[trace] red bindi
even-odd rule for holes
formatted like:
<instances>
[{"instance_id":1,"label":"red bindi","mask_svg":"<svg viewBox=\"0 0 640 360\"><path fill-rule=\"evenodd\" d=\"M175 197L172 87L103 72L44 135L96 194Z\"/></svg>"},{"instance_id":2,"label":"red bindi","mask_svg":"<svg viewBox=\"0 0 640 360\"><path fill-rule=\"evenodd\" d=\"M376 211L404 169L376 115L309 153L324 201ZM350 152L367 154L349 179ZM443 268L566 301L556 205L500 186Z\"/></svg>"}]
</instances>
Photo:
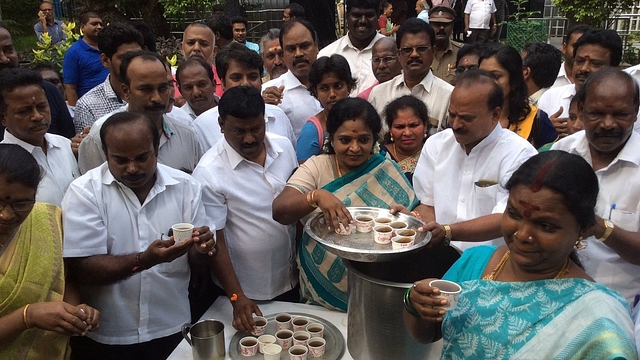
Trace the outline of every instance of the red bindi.
<instances>
[{"instance_id":1,"label":"red bindi","mask_svg":"<svg viewBox=\"0 0 640 360\"><path fill-rule=\"evenodd\" d=\"M545 165L539 172L534 181L530 189L534 194L542 189L542 182L544 178L548 172L551 168L554 162L552 161L551 161Z\"/></svg>"},{"instance_id":2,"label":"red bindi","mask_svg":"<svg viewBox=\"0 0 640 360\"><path fill-rule=\"evenodd\" d=\"M525 208L525 211L523 211L523 215L527 218L530 218L532 215L532 211L539 211L540 209L541 208L537 206L529 203L522 200L521 201L520 199L519 204Z\"/></svg>"}]
</instances>

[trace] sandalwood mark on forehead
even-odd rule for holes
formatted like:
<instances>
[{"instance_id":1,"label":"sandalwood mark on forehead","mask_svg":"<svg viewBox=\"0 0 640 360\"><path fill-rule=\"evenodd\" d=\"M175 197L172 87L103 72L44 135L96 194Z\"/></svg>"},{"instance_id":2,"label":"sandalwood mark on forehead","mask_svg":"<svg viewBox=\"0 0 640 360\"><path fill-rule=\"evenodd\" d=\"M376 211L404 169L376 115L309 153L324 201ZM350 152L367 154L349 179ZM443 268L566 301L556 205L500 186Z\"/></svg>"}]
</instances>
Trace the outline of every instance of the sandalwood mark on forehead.
<instances>
[{"instance_id":1,"label":"sandalwood mark on forehead","mask_svg":"<svg viewBox=\"0 0 640 360\"><path fill-rule=\"evenodd\" d=\"M523 215L527 218L530 218L532 215L532 211L539 211L540 209L540 207L529 203L522 200L520 200L519 203L522 206L527 210L523 211Z\"/></svg>"}]
</instances>

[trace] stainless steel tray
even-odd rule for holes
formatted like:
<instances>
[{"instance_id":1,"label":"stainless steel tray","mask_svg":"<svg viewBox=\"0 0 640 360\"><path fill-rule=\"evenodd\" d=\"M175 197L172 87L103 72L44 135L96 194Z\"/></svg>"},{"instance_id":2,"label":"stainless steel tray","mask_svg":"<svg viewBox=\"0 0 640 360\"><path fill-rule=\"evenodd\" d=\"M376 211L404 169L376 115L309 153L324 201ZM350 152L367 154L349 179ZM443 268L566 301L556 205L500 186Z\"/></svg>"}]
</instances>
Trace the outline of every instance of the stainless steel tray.
<instances>
[{"instance_id":1,"label":"stainless steel tray","mask_svg":"<svg viewBox=\"0 0 640 360\"><path fill-rule=\"evenodd\" d=\"M324 327L323 337L326 342L325 353L322 357L314 358L308 357L309 359L330 360L336 360L341 359L345 351L345 341L339 329L334 325L325 319L315 315L305 313L293 312L286 312L293 317L302 316L309 318L313 322L321 323ZM258 352L255 356L242 356L240 353L240 347L239 343L242 338L248 336L256 336L244 331L237 331L233 336L228 347L231 358L235 360L247 360L258 359L262 360L264 356ZM277 314L272 314L263 316L268 320L268 324L265 333L275 336L276 328L275 318ZM282 349L281 360L287 360L290 358L287 350Z\"/></svg>"},{"instance_id":2,"label":"stainless steel tray","mask_svg":"<svg viewBox=\"0 0 640 360\"><path fill-rule=\"evenodd\" d=\"M366 233L360 233L355 231L355 224L353 224L354 228L350 235L340 235L332 230L328 230L323 214L320 212L309 219L305 225L305 231L315 240L325 246L327 250L344 259L362 262L381 262L394 260L398 256L422 247L430 241L431 237L431 232L417 232L417 229L425 223L412 216L401 214L391 215L388 209L365 207L347 207L354 219L356 215L368 215L374 218L384 216L396 220L404 221L408 224L408 228L416 230L416 236L414 245L405 248L397 249L392 249L392 244L379 244L373 241L373 231Z\"/></svg>"}]
</instances>

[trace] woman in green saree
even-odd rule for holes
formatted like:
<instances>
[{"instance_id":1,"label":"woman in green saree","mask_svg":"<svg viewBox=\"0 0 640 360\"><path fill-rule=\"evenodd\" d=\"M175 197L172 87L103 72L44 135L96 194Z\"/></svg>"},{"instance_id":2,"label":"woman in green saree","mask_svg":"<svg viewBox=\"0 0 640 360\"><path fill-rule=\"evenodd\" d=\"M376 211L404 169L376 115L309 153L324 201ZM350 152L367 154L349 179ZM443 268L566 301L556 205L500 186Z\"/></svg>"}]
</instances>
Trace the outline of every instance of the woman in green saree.
<instances>
[{"instance_id":1,"label":"woman in green saree","mask_svg":"<svg viewBox=\"0 0 640 360\"><path fill-rule=\"evenodd\" d=\"M0 359L64 359L67 348L68 336L81 335L98 327L99 312L85 304L74 306L73 291L65 287L64 272L62 257L62 241L61 210L52 204L35 203L35 197L41 175L39 166L31 154L18 145L0 143Z\"/></svg>"},{"instance_id":2,"label":"woman in green saree","mask_svg":"<svg viewBox=\"0 0 640 360\"><path fill-rule=\"evenodd\" d=\"M330 229L353 226L353 220L346 207L361 206L388 208L393 204L401 204L412 210L417 205L418 201L409 182L397 164L377 153L377 142L381 127L381 120L374 108L365 100L357 98L349 98L339 101L329 112L327 121L328 143L325 154L311 157L292 175L282 193L273 202L273 218L283 224L292 224L298 221L305 223L314 211L322 211ZM347 273L342 261L304 233L298 249L297 260L300 272L300 284L302 296L307 303L319 304L330 309L347 311Z\"/></svg>"}]
</instances>

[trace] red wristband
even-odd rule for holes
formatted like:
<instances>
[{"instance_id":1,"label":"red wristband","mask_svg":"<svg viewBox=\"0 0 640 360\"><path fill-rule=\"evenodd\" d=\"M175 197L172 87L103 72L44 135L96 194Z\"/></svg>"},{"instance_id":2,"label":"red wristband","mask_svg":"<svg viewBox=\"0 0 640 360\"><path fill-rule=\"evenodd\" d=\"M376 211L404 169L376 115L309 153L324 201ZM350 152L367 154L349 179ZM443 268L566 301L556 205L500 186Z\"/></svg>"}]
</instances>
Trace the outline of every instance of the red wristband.
<instances>
[{"instance_id":1,"label":"red wristband","mask_svg":"<svg viewBox=\"0 0 640 360\"><path fill-rule=\"evenodd\" d=\"M136 267L135 265L132 269L132 272L136 272L141 271L148 269L148 267L147 267L141 263L140 259L142 252L140 252L136 254Z\"/></svg>"}]
</instances>

